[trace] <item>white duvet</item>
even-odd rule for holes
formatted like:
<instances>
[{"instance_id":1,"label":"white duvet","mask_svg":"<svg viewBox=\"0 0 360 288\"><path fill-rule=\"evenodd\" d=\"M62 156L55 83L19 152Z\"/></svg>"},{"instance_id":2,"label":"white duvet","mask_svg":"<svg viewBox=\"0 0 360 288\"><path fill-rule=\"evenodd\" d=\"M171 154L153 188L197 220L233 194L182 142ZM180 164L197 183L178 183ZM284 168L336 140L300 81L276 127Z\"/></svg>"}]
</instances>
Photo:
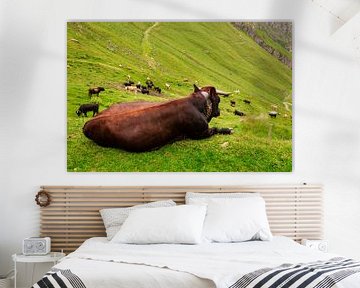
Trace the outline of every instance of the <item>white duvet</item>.
<instances>
[{"instance_id":1,"label":"white duvet","mask_svg":"<svg viewBox=\"0 0 360 288\"><path fill-rule=\"evenodd\" d=\"M109 242L104 238L92 238L86 241L77 250L66 257L54 267L61 269L68 269L81 278L87 288L97 287L146 288L169 288L192 287L197 288L210 287L227 288L243 275L262 268L278 266L285 263L304 263L330 259L338 255L335 255L312 250L297 243L285 237L274 237L273 241L254 241L238 243L209 243L197 245L176 245L170 244L148 245L113 244ZM360 272L344 279L333 287L360 288Z\"/></svg>"}]
</instances>

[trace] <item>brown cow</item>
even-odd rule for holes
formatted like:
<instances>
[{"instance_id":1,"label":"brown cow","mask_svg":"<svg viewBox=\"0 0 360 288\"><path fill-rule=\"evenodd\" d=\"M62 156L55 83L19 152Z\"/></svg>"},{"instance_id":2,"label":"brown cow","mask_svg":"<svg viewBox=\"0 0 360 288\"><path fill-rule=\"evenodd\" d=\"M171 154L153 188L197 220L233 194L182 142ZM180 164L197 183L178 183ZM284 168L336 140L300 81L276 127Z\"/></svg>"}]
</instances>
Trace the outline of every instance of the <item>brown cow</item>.
<instances>
[{"instance_id":1,"label":"brown cow","mask_svg":"<svg viewBox=\"0 0 360 288\"><path fill-rule=\"evenodd\" d=\"M83 131L85 136L101 146L118 148L134 152L142 152L157 149L167 144L184 138L197 139L201 139L210 137L216 134L231 134L233 129L227 128L209 128L208 124L213 117L218 117L220 112L218 107L220 100L214 87L204 87L200 89L194 85L195 89L193 93L186 97L179 99L161 103L143 102L133 102L113 105L84 124Z\"/></svg>"},{"instance_id":2,"label":"brown cow","mask_svg":"<svg viewBox=\"0 0 360 288\"><path fill-rule=\"evenodd\" d=\"M90 88L88 91L89 98L90 96L91 98L93 94L96 94L94 95L99 96L99 93L103 91L105 91L104 87L97 87L93 88Z\"/></svg>"}]
</instances>

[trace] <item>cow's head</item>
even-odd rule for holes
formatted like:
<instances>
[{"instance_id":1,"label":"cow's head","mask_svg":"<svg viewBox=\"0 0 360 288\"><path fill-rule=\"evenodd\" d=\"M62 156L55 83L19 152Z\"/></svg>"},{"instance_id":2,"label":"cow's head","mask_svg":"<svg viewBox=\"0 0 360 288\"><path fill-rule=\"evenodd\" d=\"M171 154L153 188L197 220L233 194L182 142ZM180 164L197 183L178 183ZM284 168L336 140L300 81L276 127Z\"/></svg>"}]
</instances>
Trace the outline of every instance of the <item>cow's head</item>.
<instances>
[{"instance_id":1,"label":"cow's head","mask_svg":"<svg viewBox=\"0 0 360 288\"><path fill-rule=\"evenodd\" d=\"M220 112L219 107L220 97L218 96L215 88L211 86L202 87L201 89L194 85L194 92L196 93L200 93L206 100L207 106L206 104L205 115L209 123L213 117L217 117L220 116Z\"/></svg>"},{"instance_id":2,"label":"cow's head","mask_svg":"<svg viewBox=\"0 0 360 288\"><path fill-rule=\"evenodd\" d=\"M98 90L101 91L105 91L105 88L103 87L98 87Z\"/></svg>"},{"instance_id":3,"label":"cow's head","mask_svg":"<svg viewBox=\"0 0 360 288\"><path fill-rule=\"evenodd\" d=\"M76 111L77 116L80 116L82 112L79 110Z\"/></svg>"}]
</instances>

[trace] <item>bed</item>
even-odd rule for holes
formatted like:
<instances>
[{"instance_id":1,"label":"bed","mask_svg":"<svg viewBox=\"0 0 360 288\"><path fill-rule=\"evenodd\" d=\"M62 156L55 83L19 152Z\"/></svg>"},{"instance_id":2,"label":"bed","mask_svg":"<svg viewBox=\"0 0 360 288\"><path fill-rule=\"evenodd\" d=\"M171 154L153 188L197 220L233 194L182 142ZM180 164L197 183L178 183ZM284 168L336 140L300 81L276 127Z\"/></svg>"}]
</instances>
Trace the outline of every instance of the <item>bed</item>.
<instances>
[{"instance_id":1,"label":"bed","mask_svg":"<svg viewBox=\"0 0 360 288\"><path fill-rule=\"evenodd\" d=\"M167 244L151 245L140 245L112 244L103 237L89 239L75 252L70 255L53 268L63 271L70 270L72 274L69 278L79 277L79 280L72 284L67 282L61 277L68 287L114 287L131 288L136 287L140 288L157 287L161 288L170 287L176 288L195 287L203 288L220 287L273 287L269 286L246 286L243 280L245 275L263 269L278 267L284 264L294 264L305 263L309 266L315 263L320 267L320 263L324 266L324 262L318 262L332 259L332 263L342 263L347 260L333 255L313 250L301 245L286 237L278 236L269 242L253 241L233 244L213 243L197 245L171 245ZM359 265L349 261L349 267L354 267L350 274L342 280L340 278L346 274L338 275L340 281L334 285L335 280L331 278L319 278L320 283L316 286L293 286L297 287L346 287L353 288L360 287L360 282ZM33 287L46 287L41 282ZM308 278L303 276L299 283L303 283ZM300 267L293 271L299 271L304 268ZM280 278L275 274L275 279ZM270 284L275 282L270 280Z\"/></svg>"},{"instance_id":2,"label":"bed","mask_svg":"<svg viewBox=\"0 0 360 288\"><path fill-rule=\"evenodd\" d=\"M216 287L220 288L251 287L257 288L264 287L314 287L318 288L333 287L346 287L353 288L360 287L360 263L354 260L310 249L298 243L302 239L320 239L322 235L322 204L321 185L289 185L283 186L202 187L63 187L41 187L51 195L52 204L42 209L41 216L42 234L53 237L53 250L63 247L69 254L37 283L32 287L120 287L124 288L131 287L175 287ZM273 237L268 242L253 238L248 241L224 243L202 242L196 245L176 244L130 244L116 243L107 239L104 227L96 211L105 207L127 207L136 204L167 199L172 199L179 204L185 203L185 193L189 191L215 193L259 193L266 200L266 211ZM87 240L73 235L83 235ZM102 235L89 235L95 232ZM143 211L152 209L139 209Z\"/></svg>"}]
</instances>

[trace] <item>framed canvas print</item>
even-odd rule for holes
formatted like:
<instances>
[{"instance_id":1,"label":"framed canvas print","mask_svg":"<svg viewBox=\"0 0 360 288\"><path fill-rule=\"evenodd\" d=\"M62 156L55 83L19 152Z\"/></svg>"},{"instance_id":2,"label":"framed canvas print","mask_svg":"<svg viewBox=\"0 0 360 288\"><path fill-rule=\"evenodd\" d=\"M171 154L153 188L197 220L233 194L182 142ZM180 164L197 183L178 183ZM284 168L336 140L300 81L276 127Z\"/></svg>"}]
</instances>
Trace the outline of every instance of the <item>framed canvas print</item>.
<instances>
[{"instance_id":1,"label":"framed canvas print","mask_svg":"<svg viewBox=\"0 0 360 288\"><path fill-rule=\"evenodd\" d=\"M80 22L67 22L67 171L72 172L292 172L292 22Z\"/></svg>"}]
</instances>

